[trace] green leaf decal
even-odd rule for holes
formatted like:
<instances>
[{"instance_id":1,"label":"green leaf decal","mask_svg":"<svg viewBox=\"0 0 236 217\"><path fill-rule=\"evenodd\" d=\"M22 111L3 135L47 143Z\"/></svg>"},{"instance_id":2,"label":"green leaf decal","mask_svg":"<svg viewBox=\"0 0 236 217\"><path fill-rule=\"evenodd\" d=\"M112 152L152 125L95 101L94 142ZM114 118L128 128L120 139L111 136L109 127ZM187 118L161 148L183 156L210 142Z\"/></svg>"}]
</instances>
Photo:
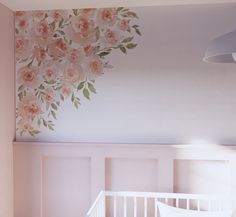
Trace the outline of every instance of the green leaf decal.
<instances>
[{"instance_id":1,"label":"green leaf decal","mask_svg":"<svg viewBox=\"0 0 236 217\"><path fill-rule=\"evenodd\" d=\"M24 88L24 86L22 85L18 88L18 92L22 91Z\"/></svg>"},{"instance_id":2,"label":"green leaf decal","mask_svg":"<svg viewBox=\"0 0 236 217\"><path fill-rule=\"evenodd\" d=\"M73 9L73 13L76 17L78 14L78 9Z\"/></svg>"},{"instance_id":3,"label":"green leaf decal","mask_svg":"<svg viewBox=\"0 0 236 217\"><path fill-rule=\"evenodd\" d=\"M100 36L100 32L99 27L96 27L94 31L95 31L96 40L99 40Z\"/></svg>"},{"instance_id":4,"label":"green leaf decal","mask_svg":"<svg viewBox=\"0 0 236 217\"><path fill-rule=\"evenodd\" d=\"M94 86L92 85L94 84L88 83L88 87L89 89L92 93L96 93L96 90Z\"/></svg>"},{"instance_id":5,"label":"green leaf decal","mask_svg":"<svg viewBox=\"0 0 236 217\"><path fill-rule=\"evenodd\" d=\"M51 113L54 119L58 119L56 117L56 113L52 110L51 109Z\"/></svg>"},{"instance_id":6,"label":"green leaf decal","mask_svg":"<svg viewBox=\"0 0 236 217\"><path fill-rule=\"evenodd\" d=\"M124 9L124 7L118 7L117 9L117 13L118 12Z\"/></svg>"},{"instance_id":7,"label":"green leaf decal","mask_svg":"<svg viewBox=\"0 0 236 217\"><path fill-rule=\"evenodd\" d=\"M104 51L104 52L99 53L98 55L101 57L103 57L111 53L109 52Z\"/></svg>"},{"instance_id":8,"label":"green leaf decal","mask_svg":"<svg viewBox=\"0 0 236 217\"><path fill-rule=\"evenodd\" d=\"M127 38L126 38L121 42L126 43L127 43L132 41L134 37L129 37Z\"/></svg>"},{"instance_id":9,"label":"green leaf decal","mask_svg":"<svg viewBox=\"0 0 236 217\"><path fill-rule=\"evenodd\" d=\"M137 14L135 12L129 11L128 10L127 14L129 17L134 18L138 18Z\"/></svg>"},{"instance_id":10,"label":"green leaf decal","mask_svg":"<svg viewBox=\"0 0 236 217\"><path fill-rule=\"evenodd\" d=\"M127 53L126 48L122 45L119 46L119 47L122 52L126 54Z\"/></svg>"},{"instance_id":11,"label":"green leaf decal","mask_svg":"<svg viewBox=\"0 0 236 217\"><path fill-rule=\"evenodd\" d=\"M84 83L86 82L82 82L78 85L77 90L80 90L84 88Z\"/></svg>"},{"instance_id":12,"label":"green leaf decal","mask_svg":"<svg viewBox=\"0 0 236 217\"><path fill-rule=\"evenodd\" d=\"M53 103L52 105L51 103L51 107L55 110L57 110L57 105Z\"/></svg>"},{"instance_id":13,"label":"green leaf decal","mask_svg":"<svg viewBox=\"0 0 236 217\"><path fill-rule=\"evenodd\" d=\"M90 94L87 88L85 88L84 87L83 92L84 97L90 100Z\"/></svg>"},{"instance_id":14,"label":"green leaf decal","mask_svg":"<svg viewBox=\"0 0 236 217\"><path fill-rule=\"evenodd\" d=\"M62 18L59 24L60 29L61 28L64 21L64 19Z\"/></svg>"},{"instance_id":15,"label":"green leaf decal","mask_svg":"<svg viewBox=\"0 0 236 217\"><path fill-rule=\"evenodd\" d=\"M132 49L136 47L137 45L138 44L130 43L125 46L129 49Z\"/></svg>"}]
</instances>

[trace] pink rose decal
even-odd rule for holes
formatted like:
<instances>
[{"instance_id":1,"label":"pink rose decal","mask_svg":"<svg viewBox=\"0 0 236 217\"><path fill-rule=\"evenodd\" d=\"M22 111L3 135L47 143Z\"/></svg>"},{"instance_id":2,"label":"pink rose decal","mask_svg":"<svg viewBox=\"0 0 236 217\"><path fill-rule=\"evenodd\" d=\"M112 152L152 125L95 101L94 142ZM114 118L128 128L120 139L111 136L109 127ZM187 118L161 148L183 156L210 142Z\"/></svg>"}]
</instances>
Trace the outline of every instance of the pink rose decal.
<instances>
[{"instance_id":1,"label":"pink rose decal","mask_svg":"<svg viewBox=\"0 0 236 217\"><path fill-rule=\"evenodd\" d=\"M53 33L52 28L46 21L43 20L35 24L34 27L32 29L32 39L38 44L44 46L48 44L51 38L52 34Z\"/></svg>"},{"instance_id":2,"label":"pink rose decal","mask_svg":"<svg viewBox=\"0 0 236 217\"><path fill-rule=\"evenodd\" d=\"M115 24L117 17L116 18L117 14L117 9L115 8L102 8L104 9L100 9L98 10L97 19L97 23L100 25L107 25L111 26Z\"/></svg>"},{"instance_id":3,"label":"pink rose decal","mask_svg":"<svg viewBox=\"0 0 236 217\"><path fill-rule=\"evenodd\" d=\"M41 62L46 59L47 55L47 53L45 49L41 47L34 47L32 53L33 53L33 57L34 57L40 62Z\"/></svg>"},{"instance_id":4,"label":"pink rose decal","mask_svg":"<svg viewBox=\"0 0 236 217\"><path fill-rule=\"evenodd\" d=\"M68 46L66 42L61 38L59 38L54 40L53 40L49 43L48 48L48 54L53 57L62 57L66 56L66 54L68 50Z\"/></svg>"},{"instance_id":5,"label":"pink rose decal","mask_svg":"<svg viewBox=\"0 0 236 217\"><path fill-rule=\"evenodd\" d=\"M24 86L27 87L33 88L37 86L39 83L38 75L38 71L37 67L33 67L25 66L27 67L23 67L18 70L18 80L19 84Z\"/></svg>"},{"instance_id":6,"label":"pink rose decal","mask_svg":"<svg viewBox=\"0 0 236 217\"><path fill-rule=\"evenodd\" d=\"M53 18L55 22L58 22L62 20L62 19L66 19L67 15L68 15L67 11L63 10L51 10L49 15Z\"/></svg>"},{"instance_id":7,"label":"pink rose decal","mask_svg":"<svg viewBox=\"0 0 236 217\"><path fill-rule=\"evenodd\" d=\"M118 31L112 31L111 29L107 29L105 33L104 32L104 37L106 45L114 46L118 45L121 40L122 37Z\"/></svg>"},{"instance_id":8,"label":"pink rose decal","mask_svg":"<svg viewBox=\"0 0 236 217\"><path fill-rule=\"evenodd\" d=\"M22 60L26 59L31 56L32 52L32 43L29 38L26 37L22 35L17 35L15 38L15 49L16 59L18 60Z\"/></svg>"},{"instance_id":9,"label":"pink rose decal","mask_svg":"<svg viewBox=\"0 0 236 217\"><path fill-rule=\"evenodd\" d=\"M83 62L84 58L83 56L85 56L81 53L83 52L77 49L71 49L68 53L68 60L70 63L76 65L74 64L78 64L82 62Z\"/></svg>"},{"instance_id":10,"label":"pink rose decal","mask_svg":"<svg viewBox=\"0 0 236 217\"><path fill-rule=\"evenodd\" d=\"M91 8L67 10L35 11L19 11L15 12L15 47L16 63L17 85L17 97L16 114L17 134L22 135L27 134L33 136L37 136L42 128L46 128L50 130L54 130L54 123L57 119L57 114L64 101L69 101L77 110L84 100L91 100L93 95L97 93L95 85L97 80L108 70L112 68L109 58L111 53L120 52L125 55L132 49L137 48L136 36L141 36L138 23L138 16L133 10L123 7L118 8Z\"/></svg>"},{"instance_id":11,"label":"pink rose decal","mask_svg":"<svg viewBox=\"0 0 236 217\"><path fill-rule=\"evenodd\" d=\"M84 74L82 68L79 66L75 66L77 67L66 67L64 70L63 76L65 81L69 83L76 83L80 81L84 80Z\"/></svg>"},{"instance_id":12,"label":"pink rose decal","mask_svg":"<svg viewBox=\"0 0 236 217\"><path fill-rule=\"evenodd\" d=\"M40 107L40 103L37 97L32 94L28 94L30 95L26 95L18 104L19 113L18 114L19 116L25 119L33 120L39 115L41 111Z\"/></svg>"},{"instance_id":13,"label":"pink rose decal","mask_svg":"<svg viewBox=\"0 0 236 217\"><path fill-rule=\"evenodd\" d=\"M57 79L57 73L58 69L56 69L60 66L56 65L53 61L48 61L44 62L42 66L40 68L40 73L45 81L50 83L51 82L55 82Z\"/></svg>"},{"instance_id":14,"label":"pink rose decal","mask_svg":"<svg viewBox=\"0 0 236 217\"><path fill-rule=\"evenodd\" d=\"M60 90L61 94L64 98L67 98L71 95L72 91L71 85L64 83L66 84L63 84Z\"/></svg>"},{"instance_id":15,"label":"pink rose decal","mask_svg":"<svg viewBox=\"0 0 236 217\"><path fill-rule=\"evenodd\" d=\"M130 20L123 19L119 21L118 24L119 29L123 31L127 31L129 28L129 24Z\"/></svg>"},{"instance_id":16,"label":"pink rose decal","mask_svg":"<svg viewBox=\"0 0 236 217\"><path fill-rule=\"evenodd\" d=\"M102 61L96 56L92 57L88 62L88 67L89 71L91 74L92 78L95 78L101 75L102 75L103 71L103 66L104 68Z\"/></svg>"},{"instance_id":17,"label":"pink rose decal","mask_svg":"<svg viewBox=\"0 0 236 217\"><path fill-rule=\"evenodd\" d=\"M96 11L96 9L94 8L84 8L86 9L81 9L80 12L85 15L88 16L92 17L92 15L93 17Z\"/></svg>"},{"instance_id":18,"label":"pink rose decal","mask_svg":"<svg viewBox=\"0 0 236 217\"><path fill-rule=\"evenodd\" d=\"M36 19L37 20L43 20L45 18L46 12L45 11L37 10L36 11L32 11L32 17Z\"/></svg>"}]
</instances>

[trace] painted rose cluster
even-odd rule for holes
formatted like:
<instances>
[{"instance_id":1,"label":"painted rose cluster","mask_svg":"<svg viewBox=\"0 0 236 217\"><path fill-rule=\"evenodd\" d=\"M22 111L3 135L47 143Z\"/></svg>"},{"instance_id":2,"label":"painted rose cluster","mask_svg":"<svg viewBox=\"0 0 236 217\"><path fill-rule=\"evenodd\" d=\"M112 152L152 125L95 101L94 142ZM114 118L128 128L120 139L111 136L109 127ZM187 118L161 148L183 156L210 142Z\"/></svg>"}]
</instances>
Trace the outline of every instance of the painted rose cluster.
<instances>
[{"instance_id":1,"label":"painted rose cluster","mask_svg":"<svg viewBox=\"0 0 236 217\"><path fill-rule=\"evenodd\" d=\"M128 50L136 47L138 45L134 41L136 35L141 35L138 24L136 24L138 17L135 12L128 8L119 7L118 8L84 9L41 11L19 11L15 13L15 45L17 88L17 130L20 135L27 134L34 136L40 133L40 128L45 127L51 130L55 129L53 121L57 118L57 112L63 101L70 100L75 107L79 108L81 96L90 99L91 94L96 93L95 85L95 80L104 73L105 68L113 68L107 59L110 53L116 50L126 54Z\"/></svg>"}]
</instances>

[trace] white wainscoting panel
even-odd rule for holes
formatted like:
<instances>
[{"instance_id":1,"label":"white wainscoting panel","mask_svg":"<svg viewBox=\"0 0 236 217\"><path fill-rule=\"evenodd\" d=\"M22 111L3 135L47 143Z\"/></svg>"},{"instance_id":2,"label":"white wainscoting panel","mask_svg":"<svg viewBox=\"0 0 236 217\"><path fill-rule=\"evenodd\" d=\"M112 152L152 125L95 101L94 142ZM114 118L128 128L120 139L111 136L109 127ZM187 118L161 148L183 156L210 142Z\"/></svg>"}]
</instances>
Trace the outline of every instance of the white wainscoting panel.
<instances>
[{"instance_id":1,"label":"white wainscoting panel","mask_svg":"<svg viewBox=\"0 0 236 217\"><path fill-rule=\"evenodd\" d=\"M204 146L182 145L162 145L140 144L92 144L70 143L38 143L14 142L14 171L15 217L63 217L68 216L73 217L77 216L81 217L85 216L87 210L98 194L102 190L129 190L148 191L171 192L206 193L217 193L236 194L236 146ZM139 210L143 211L141 205Z\"/></svg>"},{"instance_id":2,"label":"white wainscoting panel","mask_svg":"<svg viewBox=\"0 0 236 217\"><path fill-rule=\"evenodd\" d=\"M224 161L214 160L210 161L204 160L174 160L174 191L178 193L205 193L214 194L219 193L219 194L227 192L228 188L230 184L229 179L229 161Z\"/></svg>"},{"instance_id":3,"label":"white wainscoting panel","mask_svg":"<svg viewBox=\"0 0 236 217\"><path fill-rule=\"evenodd\" d=\"M154 192L158 191L158 159L138 159L116 158L111 159L106 159L106 190L114 190L116 191L122 189L125 191L154 191Z\"/></svg>"},{"instance_id":4,"label":"white wainscoting panel","mask_svg":"<svg viewBox=\"0 0 236 217\"><path fill-rule=\"evenodd\" d=\"M44 157L43 159L42 188L43 192L43 206L42 208L44 217L63 217L67 216L74 217L83 216L89 208L90 203L91 169L91 163L89 158L57 157Z\"/></svg>"},{"instance_id":5,"label":"white wainscoting panel","mask_svg":"<svg viewBox=\"0 0 236 217\"><path fill-rule=\"evenodd\" d=\"M158 159L147 159L139 158L135 159L125 158L106 158L106 182L105 184L106 190L113 190L118 191L122 189L125 191L145 191L154 192L158 191ZM123 216L123 198L117 198L117 216ZM132 207L134 206L132 198L127 198L127 216L134 216ZM137 201L138 208L136 214L141 217L144 211L143 207L144 201L138 198ZM113 200L107 200L107 212L106 216L113 216ZM148 204L150 209L149 210L153 210L150 206L155 205L150 202ZM151 212L148 216L153 216Z\"/></svg>"}]
</instances>

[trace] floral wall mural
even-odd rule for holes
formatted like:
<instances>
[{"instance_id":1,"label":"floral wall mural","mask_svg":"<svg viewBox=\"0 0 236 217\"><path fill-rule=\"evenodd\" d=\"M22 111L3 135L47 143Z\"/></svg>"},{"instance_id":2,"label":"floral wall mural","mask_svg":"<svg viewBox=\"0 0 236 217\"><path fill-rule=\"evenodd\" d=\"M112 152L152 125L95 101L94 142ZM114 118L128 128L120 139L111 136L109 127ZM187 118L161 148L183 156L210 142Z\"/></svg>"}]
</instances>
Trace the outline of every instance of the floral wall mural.
<instances>
[{"instance_id":1,"label":"floral wall mural","mask_svg":"<svg viewBox=\"0 0 236 217\"><path fill-rule=\"evenodd\" d=\"M116 51L126 54L137 46L135 40L136 36L142 36L137 22L138 16L132 9L121 7L118 8L84 9L64 10L42 11L19 11L15 13L15 40L16 72L17 99L16 118L17 132L21 135L27 134L33 136L39 134L42 128L46 128L50 130L54 130L58 110L64 101L71 101L72 105L78 109L81 103L81 98L90 99L92 95L96 93L95 80L102 75L108 70L112 69L112 62L108 62L108 57L112 52Z\"/></svg>"}]
</instances>

